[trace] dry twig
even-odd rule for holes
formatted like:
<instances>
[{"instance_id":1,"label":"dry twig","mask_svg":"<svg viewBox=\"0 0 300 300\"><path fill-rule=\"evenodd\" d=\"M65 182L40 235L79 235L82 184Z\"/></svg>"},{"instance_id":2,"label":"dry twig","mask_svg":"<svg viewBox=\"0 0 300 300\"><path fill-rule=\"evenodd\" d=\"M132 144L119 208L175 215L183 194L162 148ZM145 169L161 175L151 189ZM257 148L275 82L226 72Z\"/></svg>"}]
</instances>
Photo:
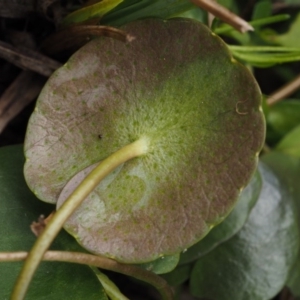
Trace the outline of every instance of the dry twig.
<instances>
[{"instance_id":1,"label":"dry twig","mask_svg":"<svg viewBox=\"0 0 300 300\"><path fill-rule=\"evenodd\" d=\"M235 28L236 29L243 33L249 31L253 31L254 29L250 24L223 6L212 0L190 0L191 2L205 10L206 10L216 17L229 24Z\"/></svg>"},{"instance_id":2,"label":"dry twig","mask_svg":"<svg viewBox=\"0 0 300 300\"><path fill-rule=\"evenodd\" d=\"M31 102L37 97L44 84L47 79L33 72L29 71L22 71L13 82L5 91L0 98L0 134L8 123L19 113Z\"/></svg>"},{"instance_id":3,"label":"dry twig","mask_svg":"<svg viewBox=\"0 0 300 300\"><path fill-rule=\"evenodd\" d=\"M50 54L56 54L62 51L75 47L79 47L81 46L95 36L104 36L113 38L125 42L130 42L135 38L123 31L116 28L107 26L91 25L74 25L62 30L55 33L49 37L42 43L41 47L45 53Z\"/></svg>"},{"instance_id":4,"label":"dry twig","mask_svg":"<svg viewBox=\"0 0 300 300\"><path fill-rule=\"evenodd\" d=\"M21 49L13 46L7 43L0 41L0 57L1 57L23 69L33 71L45 76L50 76L53 72L55 70L61 66L62 64L40 53L30 49L25 48Z\"/></svg>"},{"instance_id":5,"label":"dry twig","mask_svg":"<svg viewBox=\"0 0 300 300\"><path fill-rule=\"evenodd\" d=\"M300 88L300 75L297 76L297 77L290 82L286 84L269 96L269 97L266 101L269 106L273 105L278 102L285 98L286 98L292 94Z\"/></svg>"}]
</instances>

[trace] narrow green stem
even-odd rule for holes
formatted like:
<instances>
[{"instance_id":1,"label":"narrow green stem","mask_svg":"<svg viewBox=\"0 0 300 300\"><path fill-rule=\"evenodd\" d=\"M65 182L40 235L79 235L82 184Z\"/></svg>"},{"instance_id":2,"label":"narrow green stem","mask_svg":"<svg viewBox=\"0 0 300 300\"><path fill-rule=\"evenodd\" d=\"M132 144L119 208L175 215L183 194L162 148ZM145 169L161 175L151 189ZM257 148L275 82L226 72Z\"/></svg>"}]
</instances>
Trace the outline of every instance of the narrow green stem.
<instances>
[{"instance_id":1,"label":"narrow green stem","mask_svg":"<svg viewBox=\"0 0 300 300\"><path fill-rule=\"evenodd\" d=\"M271 24L283 21L290 19L290 15L288 14L279 14L281 15L272 16L255 20L249 22L253 27L257 27Z\"/></svg>"},{"instance_id":2,"label":"narrow green stem","mask_svg":"<svg viewBox=\"0 0 300 300\"><path fill-rule=\"evenodd\" d=\"M67 219L69 218L76 209L84 200L97 186L104 177L105 177L117 167L122 164L131 159L137 157L146 153L148 149L148 139L143 138L125 146L111 155L100 163L79 185L67 199L57 212L54 215L47 225L45 229L36 241L27 258L20 273L11 296L11 300L23 300L31 280L44 254L47 250Z\"/></svg>"},{"instance_id":3,"label":"narrow green stem","mask_svg":"<svg viewBox=\"0 0 300 300\"><path fill-rule=\"evenodd\" d=\"M279 21L284 21L290 18L290 16L286 14L280 14L282 15L273 16L256 20L250 22L248 23L254 27L259 27L264 25L268 25L274 23L281 22ZM224 34L234 30L236 29L226 24L220 27L215 29L214 32L217 34Z\"/></svg>"},{"instance_id":4,"label":"narrow green stem","mask_svg":"<svg viewBox=\"0 0 300 300\"><path fill-rule=\"evenodd\" d=\"M78 252L56 251L47 251L42 255L42 260L49 261L58 261L65 262L76 263L98 267L102 269L108 270L120 273L129 276L133 277L137 279L148 283L153 286L159 291L161 295L163 300L173 300L173 293L170 287L164 279L152 272L138 267L136 266L119 263L111 259L95 255ZM27 252L9 252L7 253L0 253L0 261L18 261L25 260L29 256Z\"/></svg>"},{"instance_id":5,"label":"narrow green stem","mask_svg":"<svg viewBox=\"0 0 300 300\"><path fill-rule=\"evenodd\" d=\"M233 51L233 56L237 58L245 61L251 63L264 63L268 64L272 63L272 64L299 61L300 59L300 53L292 54L277 55L273 54L268 55L256 54L243 54L237 51Z\"/></svg>"},{"instance_id":6,"label":"narrow green stem","mask_svg":"<svg viewBox=\"0 0 300 300\"><path fill-rule=\"evenodd\" d=\"M126 296L122 294L118 287L103 273L96 267L92 266L89 267L93 270L93 271L97 277L104 289L110 300L129 300Z\"/></svg>"},{"instance_id":7,"label":"narrow green stem","mask_svg":"<svg viewBox=\"0 0 300 300\"><path fill-rule=\"evenodd\" d=\"M228 45L229 49L233 51L244 52L252 52L250 53L257 52L296 52L300 53L300 47L289 47L271 46L244 46Z\"/></svg>"}]
</instances>

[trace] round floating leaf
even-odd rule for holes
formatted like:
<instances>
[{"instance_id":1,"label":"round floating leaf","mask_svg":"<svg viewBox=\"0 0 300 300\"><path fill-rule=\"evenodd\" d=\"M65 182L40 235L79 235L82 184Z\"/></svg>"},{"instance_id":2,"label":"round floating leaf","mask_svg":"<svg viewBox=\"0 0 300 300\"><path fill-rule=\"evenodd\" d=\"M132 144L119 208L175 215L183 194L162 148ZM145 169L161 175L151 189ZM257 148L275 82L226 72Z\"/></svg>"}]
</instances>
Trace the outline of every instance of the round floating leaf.
<instances>
[{"instance_id":1,"label":"round floating leaf","mask_svg":"<svg viewBox=\"0 0 300 300\"><path fill-rule=\"evenodd\" d=\"M265 165L261 164L259 169L263 180L263 186L258 200L243 228L232 238L198 260L194 267L191 277L191 292L196 296L207 299L222 300L244 300L249 299L253 300L270 299L277 294L286 282L289 271L295 260L298 250L298 233L293 201L289 192L285 185L281 183L271 170Z\"/></svg>"},{"instance_id":2,"label":"round floating leaf","mask_svg":"<svg viewBox=\"0 0 300 300\"><path fill-rule=\"evenodd\" d=\"M149 19L125 25L122 29L134 36L135 40L128 44L112 39L95 39L82 48L61 68L50 79L41 93L28 127L25 146L26 162L25 173L28 184L41 200L55 203L67 182L76 174L83 177L99 162L124 146L140 139L146 139L149 144L147 153L121 165L101 182L64 226L89 251L125 262L136 263L151 261L163 255L174 255L200 240L214 225L224 219L233 207L242 188L246 186L256 168L257 156L264 139L264 120L261 108L261 95L255 80L246 68L233 60L225 44L205 26L198 22L184 19L166 21ZM63 203L65 197L60 197L57 208ZM77 185L71 182L68 187Z\"/></svg>"},{"instance_id":3,"label":"round floating leaf","mask_svg":"<svg viewBox=\"0 0 300 300\"><path fill-rule=\"evenodd\" d=\"M191 262L197 259L206 254L222 243L228 240L238 232L243 226L246 221L251 210L255 204L258 198L262 185L262 181L259 172L256 172L252 179L248 185L243 191L240 196L236 205L233 210L227 218L220 224L211 230L205 238L182 253L180 259L180 263L183 264Z\"/></svg>"},{"instance_id":4,"label":"round floating leaf","mask_svg":"<svg viewBox=\"0 0 300 300\"><path fill-rule=\"evenodd\" d=\"M8 147L0 148L0 201L1 205L0 218L0 252L29 251L36 239L30 228L30 224L37 219L40 214L47 214L53 211L53 206L40 202L36 198L28 188L24 180L23 171L24 158L23 155L23 148L19 146ZM33 300L48 299L46 300L68 299L72 294L72 299L79 300L85 299L106 300L108 299L102 287L93 272L89 267L81 265L67 263L49 262L43 262L39 268L35 277L29 288L27 299ZM9 299L13 286L22 267L23 262L0 262L0 299ZM54 242L53 247L56 250L72 250L76 251L81 250L75 240L63 231Z\"/></svg>"}]
</instances>

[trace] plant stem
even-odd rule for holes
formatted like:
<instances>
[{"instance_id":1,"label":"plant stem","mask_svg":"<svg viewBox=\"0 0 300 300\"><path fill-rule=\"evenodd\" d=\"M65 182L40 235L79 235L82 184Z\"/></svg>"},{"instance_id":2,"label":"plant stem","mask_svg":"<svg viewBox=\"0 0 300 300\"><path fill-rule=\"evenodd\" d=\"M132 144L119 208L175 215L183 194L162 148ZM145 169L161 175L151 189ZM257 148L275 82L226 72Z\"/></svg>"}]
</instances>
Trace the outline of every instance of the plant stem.
<instances>
[{"instance_id":1,"label":"plant stem","mask_svg":"<svg viewBox=\"0 0 300 300\"><path fill-rule=\"evenodd\" d=\"M238 51L233 51L232 49L233 56L237 58L245 61L250 63L260 63L271 64L282 63L298 61L300 60L300 53L296 51L296 54L281 54L283 55L277 54L251 54L249 53L245 54Z\"/></svg>"},{"instance_id":2,"label":"plant stem","mask_svg":"<svg viewBox=\"0 0 300 300\"><path fill-rule=\"evenodd\" d=\"M297 76L297 77L290 82L285 85L278 90L276 91L272 94L270 96L266 101L269 106L273 105L278 102L292 94L297 90L300 88L300 75Z\"/></svg>"},{"instance_id":3,"label":"plant stem","mask_svg":"<svg viewBox=\"0 0 300 300\"><path fill-rule=\"evenodd\" d=\"M50 55L56 54L61 52L72 47L78 47L78 40L81 39L87 42L91 37L104 36L113 38L119 40L123 42L130 42L135 38L122 30L112 27L108 26L90 25L74 25L74 26L55 32L46 39L43 42L40 46L43 51Z\"/></svg>"},{"instance_id":4,"label":"plant stem","mask_svg":"<svg viewBox=\"0 0 300 300\"><path fill-rule=\"evenodd\" d=\"M76 209L84 200L97 186L103 178L104 178L118 166L133 158L140 156L146 153L148 149L148 141L146 138L142 138L130 144L125 146L114 153L104 160L86 177L66 200L60 208L54 215L45 228L45 229L37 239L30 252L26 260L20 273L11 296L11 300L23 300L31 280L44 254L47 250L67 219L69 218Z\"/></svg>"},{"instance_id":5,"label":"plant stem","mask_svg":"<svg viewBox=\"0 0 300 300\"><path fill-rule=\"evenodd\" d=\"M249 24L253 26L255 29L255 27L259 27L264 25L268 25L274 23L282 21L284 21L290 18L290 16L286 14L280 14L282 15L278 15L260 19L249 22ZM224 25L220 27L215 29L214 32L217 34L222 34L227 33L235 29L228 25Z\"/></svg>"},{"instance_id":6,"label":"plant stem","mask_svg":"<svg viewBox=\"0 0 300 300\"><path fill-rule=\"evenodd\" d=\"M56 251L47 251L42 255L42 260L49 261L58 261L65 262L76 263L98 267L102 269L108 270L120 273L129 276L133 277L137 279L148 283L155 287L159 291L161 295L163 300L173 300L173 293L170 287L164 279L154 273L138 267L136 266L119 263L111 259L95 255L78 252ZM25 260L28 256L28 252L9 252L7 253L0 253L0 261L18 261Z\"/></svg>"},{"instance_id":7,"label":"plant stem","mask_svg":"<svg viewBox=\"0 0 300 300\"><path fill-rule=\"evenodd\" d=\"M252 31L254 30L252 26L247 22L232 12L230 11L225 7L216 2L209 0L189 0L193 3L203 9L206 10L216 17L231 25L233 27L243 33L248 31Z\"/></svg>"},{"instance_id":8,"label":"plant stem","mask_svg":"<svg viewBox=\"0 0 300 300\"><path fill-rule=\"evenodd\" d=\"M92 266L89 267L93 270L93 271L97 277L104 289L106 293L110 300L129 300L126 296L122 294L118 287L103 273L99 270L99 268Z\"/></svg>"},{"instance_id":9,"label":"plant stem","mask_svg":"<svg viewBox=\"0 0 300 300\"><path fill-rule=\"evenodd\" d=\"M295 52L300 53L300 47L289 47L271 46L242 46L232 45L228 45L229 49L233 51L244 52L252 52L250 53L257 52Z\"/></svg>"}]
</instances>

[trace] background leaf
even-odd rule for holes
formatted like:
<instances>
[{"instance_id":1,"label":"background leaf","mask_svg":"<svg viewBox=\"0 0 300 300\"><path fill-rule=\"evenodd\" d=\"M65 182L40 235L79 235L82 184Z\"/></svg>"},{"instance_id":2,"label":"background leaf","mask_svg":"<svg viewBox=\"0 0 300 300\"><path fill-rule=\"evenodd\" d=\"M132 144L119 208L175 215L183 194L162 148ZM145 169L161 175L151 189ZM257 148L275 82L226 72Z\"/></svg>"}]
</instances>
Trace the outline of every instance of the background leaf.
<instances>
[{"instance_id":1,"label":"background leaf","mask_svg":"<svg viewBox=\"0 0 300 300\"><path fill-rule=\"evenodd\" d=\"M261 159L273 169L280 180L287 185L292 196L296 207L296 211L298 215L298 219L297 217L299 231L300 233L300 187L299 183L300 173L300 159L296 157L291 156L281 153L274 151L270 153L263 156ZM298 249L298 257L289 274L287 282L287 286L290 288L294 295L300 297L300 249Z\"/></svg>"},{"instance_id":2,"label":"background leaf","mask_svg":"<svg viewBox=\"0 0 300 300\"><path fill-rule=\"evenodd\" d=\"M29 251L36 238L28 226L42 214L48 215L53 210L55 206L43 203L36 198L28 188L24 180L23 171L24 158L22 146L12 146L8 147L0 148L0 203L1 207L0 214L0 251L4 252L15 251ZM71 294L73 299L80 300L84 299L107 300L106 294L97 279L93 272L89 267L81 265L67 263L49 262L42 262L29 289L26 299L35 300L48 300L67 299ZM0 262L0 299L8 299L18 274L22 266L22 262ZM63 231L57 238L53 244L52 249L59 250L70 250L78 251L82 250L74 239Z\"/></svg>"},{"instance_id":3,"label":"background leaf","mask_svg":"<svg viewBox=\"0 0 300 300\"><path fill-rule=\"evenodd\" d=\"M212 250L219 245L228 240L240 230L243 226L246 221L251 210L255 204L257 200L261 190L262 182L260 175L257 171L251 181L243 191L240 196L236 205L233 210L226 219L210 231L205 238L182 253L180 257L180 264L188 263L199 258L207 253Z\"/></svg>"},{"instance_id":4,"label":"background leaf","mask_svg":"<svg viewBox=\"0 0 300 300\"><path fill-rule=\"evenodd\" d=\"M285 46L296 47L300 47L299 31L300 27L300 15L299 12L295 20L291 25L288 31L284 34L279 35L275 36L274 37L275 42Z\"/></svg>"},{"instance_id":5,"label":"background leaf","mask_svg":"<svg viewBox=\"0 0 300 300\"><path fill-rule=\"evenodd\" d=\"M270 0L260 0L255 4L251 19L254 20L265 18L271 16L272 12L272 4Z\"/></svg>"},{"instance_id":6,"label":"background leaf","mask_svg":"<svg viewBox=\"0 0 300 300\"><path fill-rule=\"evenodd\" d=\"M296 127L282 138L276 147L276 150L300 158L300 125L299 125Z\"/></svg>"},{"instance_id":7,"label":"background leaf","mask_svg":"<svg viewBox=\"0 0 300 300\"><path fill-rule=\"evenodd\" d=\"M191 291L194 296L217 300L244 300L249 299L254 300L269 299L276 295L284 285L287 279L289 270L295 261L299 245L299 236L293 202L290 194L287 189L267 166L261 164L259 170L262 176L263 184L259 198L246 223L239 233L227 242L222 244L214 250L198 260L192 272L191 279Z\"/></svg>"},{"instance_id":8,"label":"background leaf","mask_svg":"<svg viewBox=\"0 0 300 300\"><path fill-rule=\"evenodd\" d=\"M287 100L277 103L273 105L268 108L268 113L266 117L268 125L272 131L273 134L276 134L276 138L277 140L281 138L286 134L297 126L300 122L300 101L296 99L290 99L292 100Z\"/></svg>"},{"instance_id":9,"label":"background leaf","mask_svg":"<svg viewBox=\"0 0 300 300\"><path fill-rule=\"evenodd\" d=\"M166 274L162 274L161 277L163 277L170 285L174 286L182 284L189 279L192 267L192 265L190 264L185 264L187 265L182 265L177 267L177 268L170 272Z\"/></svg>"},{"instance_id":10,"label":"background leaf","mask_svg":"<svg viewBox=\"0 0 300 300\"><path fill-rule=\"evenodd\" d=\"M199 21L205 24L207 24L207 12L203 10L199 7L194 6L194 7L184 12L177 15L176 16L176 17L189 18Z\"/></svg>"},{"instance_id":11,"label":"background leaf","mask_svg":"<svg viewBox=\"0 0 300 300\"><path fill-rule=\"evenodd\" d=\"M63 26L69 25L80 22L87 21L94 18L100 18L115 7L120 4L124 0L103 0L88 6L86 6L66 16L62 22Z\"/></svg>"}]
</instances>

